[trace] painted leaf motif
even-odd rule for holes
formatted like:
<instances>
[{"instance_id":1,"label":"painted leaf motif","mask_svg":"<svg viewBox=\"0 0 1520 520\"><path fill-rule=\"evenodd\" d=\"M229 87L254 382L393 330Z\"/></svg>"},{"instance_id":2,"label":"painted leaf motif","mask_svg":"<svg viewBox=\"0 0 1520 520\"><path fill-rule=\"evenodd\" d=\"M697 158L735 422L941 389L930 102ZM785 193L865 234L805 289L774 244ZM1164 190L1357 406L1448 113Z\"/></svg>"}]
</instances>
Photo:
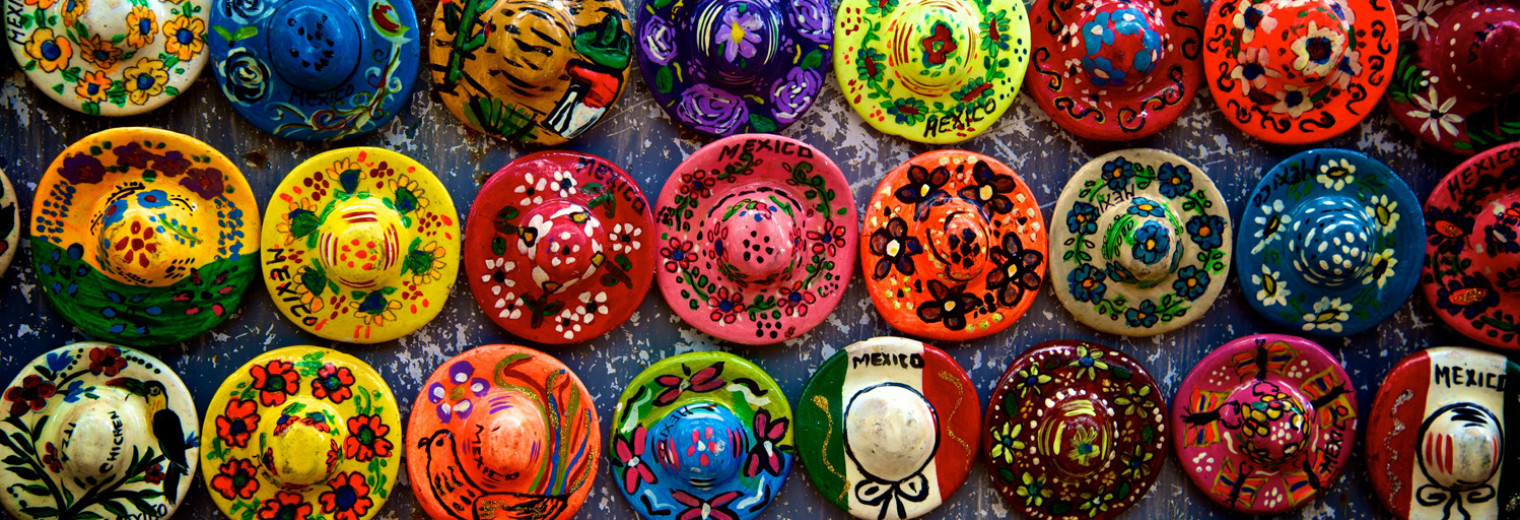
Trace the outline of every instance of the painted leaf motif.
<instances>
[{"instance_id":1,"label":"painted leaf motif","mask_svg":"<svg viewBox=\"0 0 1520 520\"><path fill-rule=\"evenodd\" d=\"M339 175L339 180L341 188L344 192L352 193L357 190L361 171L358 169L350 169L343 172Z\"/></svg>"},{"instance_id":2,"label":"painted leaf motif","mask_svg":"<svg viewBox=\"0 0 1520 520\"><path fill-rule=\"evenodd\" d=\"M305 237L315 231L320 224L319 220L314 212L302 209L292 210L289 216L291 222L290 227L290 231L293 237L300 238Z\"/></svg>"}]
</instances>

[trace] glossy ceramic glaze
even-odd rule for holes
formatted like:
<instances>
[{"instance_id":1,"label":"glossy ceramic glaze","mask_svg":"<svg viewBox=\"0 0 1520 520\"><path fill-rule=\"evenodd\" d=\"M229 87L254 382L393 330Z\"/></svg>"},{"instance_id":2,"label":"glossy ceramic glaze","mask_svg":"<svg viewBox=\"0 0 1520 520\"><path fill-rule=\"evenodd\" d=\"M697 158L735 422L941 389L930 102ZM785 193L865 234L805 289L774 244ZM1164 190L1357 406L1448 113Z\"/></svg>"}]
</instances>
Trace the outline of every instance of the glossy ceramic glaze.
<instances>
[{"instance_id":1,"label":"glossy ceramic glaze","mask_svg":"<svg viewBox=\"0 0 1520 520\"><path fill-rule=\"evenodd\" d=\"M261 130L283 138L310 141L335 140L366 134L381 128L410 103L411 90L416 79L422 38L411 2L387 0L217 0L211 14L211 60L217 86L240 115Z\"/></svg>"},{"instance_id":2,"label":"glossy ceramic glaze","mask_svg":"<svg viewBox=\"0 0 1520 520\"><path fill-rule=\"evenodd\" d=\"M1397 311L1414 291L1425 252L1419 237L1424 225L1418 201L1405 183L1390 168L1357 152L1335 149L1320 149L1298 153L1269 170L1247 202L1237 240L1236 272L1247 302L1271 322L1287 328L1321 336L1348 336L1373 328Z\"/></svg>"},{"instance_id":3,"label":"glossy ceramic glaze","mask_svg":"<svg viewBox=\"0 0 1520 520\"><path fill-rule=\"evenodd\" d=\"M124 116L144 113L163 105L191 86L207 62L208 17L211 0L164 1L6 0L5 30L12 53L33 84L50 97L69 108L91 115Z\"/></svg>"},{"instance_id":4,"label":"glossy ceramic glaze","mask_svg":"<svg viewBox=\"0 0 1520 520\"><path fill-rule=\"evenodd\" d=\"M1233 252L1231 221L1223 197L1208 176L1195 165L1169 152L1151 149L1133 149L1109 153L1087 163L1076 172L1063 189L1052 214L1050 243L1057 244L1051 254L1050 277L1058 298L1077 320L1102 332L1133 336L1147 336L1172 331L1199 318L1213 303L1225 283Z\"/></svg>"},{"instance_id":5,"label":"glossy ceramic glaze","mask_svg":"<svg viewBox=\"0 0 1520 520\"><path fill-rule=\"evenodd\" d=\"M1520 3L1513 0L1398 0L1393 3L1398 14L1400 47L1393 80L1388 93L1388 108L1396 118L1425 142L1456 153L1470 154L1520 139Z\"/></svg>"},{"instance_id":6,"label":"glossy ceramic glaze","mask_svg":"<svg viewBox=\"0 0 1520 520\"><path fill-rule=\"evenodd\" d=\"M1370 115L1393 80L1392 67L1399 38L1393 3L1374 0L1223 0L1212 3L1205 30L1204 65L1213 97L1228 120L1246 134L1268 142L1280 144L1309 144L1324 141L1346 132Z\"/></svg>"},{"instance_id":7,"label":"glossy ceramic glaze","mask_svg":"<svg viewBox=\"0 0 1520 520\"><path fill-rule=\"evenodd\" d=\"M867 122L881 132L924 143L947 144L967 140L990 128L1015 101L1030 58L1030 28L1023 2L1007 0L843 0L839 5L835 23L834 71L845 99Z\"/></svg>"},{"instance_id":8,"label":"glossy ceramic glaze","mask_svg":"<svg viewBox=\"0 0 1520 520\"><path fill-rule=\"evenodd\" d=\"M620 97L627 83L633 45L628 18L621 2L612 0L565 2L557 0L458 0L440 2L433 20L429 55L434 89L448 109L467 127L500 140L553 146L574 138L597 123Z\"/></svg>"},{"instance_id":9,"label":"glossy ceramic glaze","mask_svg":"<svg viewBox=\"0 0 1520 520\"><path fill-rule=\"evenodd\" d=\"M183 382L168 365L153 357L131 349L105 343L86 342L61 347L36 358L19 372L4 393L5 418L0 424L0 503L17 519L74 518L132 518L162 520L172 515L190 487L200 452L196 406Z\"/></svg>"},{"instance_id":10,"label":"glossy ceramic glaze","mask_svg":"<svg viewBox=\"0 0 1520 520\"><path fill-rule=\"evenodd\" d=\"M859 234L853 192L835 164L819 150L799 141L774 135L750 134L722 138L696 151L666 181L657 205L656 228L660 256L659 285L666 302L685 322L719 339L748 344L771 344L801 336L825 320L839 302L852 276Z\"/></svg>"},{"instance_id":11,"label":"glossy ceramic glaze","mask_svg":"<svg viewBox=\"0 0 1520 520\"><path fill-rule=\"evenodd\" d=\"M1200 86L1203 76L1201 46L1204 11L1201 2L1173 0L1084 0L1076 3L1053 0L1039 0L1030 7L1033 57L1027 92L1060 127L1086 139L1128 140L1151 136L1171 124L1187 109Z\"/></svg>"},{"instance_id":12,"label":"glossy ceramic glaze","mask_svg":"<svg viewBox=\"0 0 1520 520\"><path fill-rule=\"evenodd\" d=\"M591 396L578 377L555 358L527 348L509 345L486 345L463 352L440 365L427 380L412 407L406 436L407 465L412 489L426 513L436 520L467 518L565 520L575 516L590 491L600 463L601 438L599 422Z\"/></svg>"},{"instance_id":13,"label":"glossy ceramic glaze","mask_svg":"<svg viewBox=\"0 0 1520 520\"><path fill-rule=\"evenodd\" d=\"M1520 495L1520 481L1514 477L1520 435L1515 434L1515 421L1520 419L1519 393L1511 383L1520 377L1520 365L1500 354L1458 347L1440 347L1417 352L1405 358L1388 373L1379 390L1368 417L1366 453L1371 480L1384 506L1399 518L1412 520L1485 519L1509 518L1515 505L1504 498Z\"/></svg>"},{"instance_id":14,"label":"glossy ceramic glaze","mask_svg":"<svg viewBox=\"0 0 1520 520\"><path fill-rule=\"evenodd\" d=\"M690 353L667 358L648 367L631 381L617 402L608 453L615 483L629 505L645 520L674 519L753 520L780 494L794 460L792 412L786 396L766 372L750 362L732 354L714 351Z\"/></svg>"},{"instance_id":15,"label":"glossy ceramic glaze","mask_svg":"<svg viewBox=\"0 0 1520 520\"><path fill-rule=\"evenodd\" d=\"M875 191L861 233L860 255L865 280L874 305L892 327L906 334L945 341L961 341L994 334L1010 327L1030 307L1044 279L1047 260L1047 236L1038 202L1021 177L998 160L972 152L945 150L920 154L887 174Z\"/></svg>"},{"instance_id":16,"label":"glossy ceramic glaze","mask_svg":"<svg viewBox=\"0 0 1520 520\"><path fill-rule=\"evenodd\" d=\"M0 275L4 274L14 257L18 246L21 224L16 194L8 176L0 170Z\"/></svg>"},{"instance_id":17,"label":"glossy ceramic glaze","mask_svg":"<svg viewBox=\"0 0 1520 520\"><path fill-rule=\"evenodd\" d=\"M994 486L1007 505L1025 517L1037 519L1111 519L1122 514L1147 495L1158 479L1168 453L1167 406L1161 390L1140 362L1113 348L1081 341L1059 340L1036 345L1015 358L998 382L989 400L982 446Z\"/></svg>"},{"instance_id":18,"label":"glossy ceramic glaze","mask_svg":"<svg viewBox=\"0 0 1520 520\"><path fill-rule=\"evenodd\" d=\"M1332 486L1352 454L1356 436L1357 409L1354 384L1336 358L1314 342L1291 336L1267 334L1244 337L1227 343L1205 356L1183 381L1173 402L1171 424L1179 465L1201 492L1225 507L1244 514L1279 514L1298 508Z\"/></svg>"},{"instance_id":19,"label":"glossy ceramic glaze","mask_svg":"<svg viewBox=\"0 0 1520 520\"><path fill-rule=\"evenodd\" d=\"M365 362L333 350L308 345L276 349L257 356L231 374L211 398L202 431L208 449L202 451L202 476L213 501L229 518L240 519L249 511L258 511L261 519L304 519L318 517L339 520L370 520L384 507L401 464L402 434L397 402L381 376Z\"/></svg>"},{"instance_id":20,"label":"glossy ceramic glaze","mask_svg":"<svg viewBox=\"0 0 1520 520\"><path fill-rule=\"evenodd\" d=\"M334 150L314 156L290 172L271 197L263 230L262 271L266 287L282 313L304 329L323 338L353 343L375 343L403 337L426 324L441 311L457 275L460 246L458 215L447 191L429 169L407 156L379 148L359 147Z\"/></svg>"},{"instance_id":21,"label":"glossy ceramic glaze","mask_svg":"<svg viewBox=\"0 0 1520 520\"><path fill-rule=\"evenodd\" d=\"M42 175L36 189L30 221L30 248L41 291L64 318L93 338L131 345L159 345L185 341L217 326L236 311L246 289L256 277L259 215L253 192L237 167L210 145L181 134L149 128L118 128L91 135L65 148Z\"/></svg>"},{"instance_id":22,"label":"glossy ceramic glaze","mask_svg":"<svg viewBox=\"0 0 1520 520\"><path fill-rule=\"evenodd\" d=\"M1520 238L1520 157L1520 144L1509 144L1486 151L1458 166L1437 185L1425 203L1426 260L1422 278L1422 289L1435 312L1447 325L1470 338L1497 347L1520 350Z\"/></svg>"},{"instance_id":23,"label":"glossy ceramic glaze","mask_svg":"<svg viewBox=\"0 0 1520 520\"><path fill-rule=\"evenodd\" d=\"M851 344L824 361L812 375L798 401L798 454L812 483L825 499L856 517L867 520L902 520L922 516L942 504L963 484L976 457L981 433L980 405L975 389L964 370L943 351L915 340L891 337L878 337Z\"/></svg>"},{"instance_id":24,"label":"glossy ceramic glaze","mask_svg":"<svg viewBox=\"0 0 1520 520\"><path fill-rule=\"evenodd\" d=\"M701 0L697 1L651 0L639 11L637 28L639 65L652 96L675 123L703 134L723 136L755 132L779 132L804 115L822 90L832 57L834 17L827 0Z\"/></svg>"},{"instance_id":25,"label":"glossy ceramic glaze","mask_svg":"<svg viewBox=\"0 0 1520 520\"><path fill-rule=\"evenodd\" d=\"M468 282L477 303L492 320L518 337L540 343L563 344L594 338L619 327L639 306L654 279L656 252L653 212L635 180L616 165L593 155L567 151L546 151L517 158L490 177L477 195L466 223L463 259Z\"/></svg>"}]
</instances>

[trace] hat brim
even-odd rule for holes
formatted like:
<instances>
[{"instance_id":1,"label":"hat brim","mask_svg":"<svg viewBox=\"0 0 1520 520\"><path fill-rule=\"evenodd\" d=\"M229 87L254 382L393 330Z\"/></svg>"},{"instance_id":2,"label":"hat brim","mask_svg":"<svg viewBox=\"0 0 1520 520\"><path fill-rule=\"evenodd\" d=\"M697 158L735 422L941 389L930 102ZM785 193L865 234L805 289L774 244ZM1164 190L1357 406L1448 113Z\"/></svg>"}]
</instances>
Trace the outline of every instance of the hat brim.
<instances>
[{"instance_id":1,"label":"hat brim","mask_svg":"<svg viewBox=\"0 0 1520 520\"><path fill-rule=\"evenodd\" d=\"M38 182L30 220L32 257L42 292L64 318L94 338L129 345L146 346L170 344L188 340L219 325L237 309L243 293L257 275L256 257L252 254L259 244L259 212L253 193L240 171L223 154L199 140L169 131L144 128L115 128L86 137L62 151ZM196 255L189 259L189 274L169 285L155 287L120 281L103 271L97 238L99 216L93 204L161 191L174 203L196 206L187 212L197 225L179 232L196 237Z\"/></svg>"},{"instance_id":2,"label":"hat brim","mask_svg":"<svg viewBox=\"0 0 1520 520\"><path fill-rule=\"evenodd\" d=\"M1498 102L1476 101L1460 92L1459 81L1449 65L1458 58L1440 54L1444 47L1436 40L1441 28L1462 21L1453 18L1461 3L1406 0L1393 1L1396 11L1426 16L1425 22L1400 24L1399 49L1392 83L1387 94L1389 110L1402 125L1425 142L1454 153L1469 155L1500 145L1520 140L1520 95L1512 95ZM1520 3L1506 2L1514 9L1520 9ZM1420 9L1434 6L1434 11L1422 13Z\"/></svg>"},{"instance_id":3,"label":"hat brim","mask_svg":"<svg viewBox=\"0 0 1520 520\"><path fill-rule=\"evenodd\" d=\"M1503 200L1513 200L1520 191L1520 144L1509 144L1483 152L1460 165L1438 183L1427 200L1425 208L1426 242L1422 289L1435 312L1446 324L1469 338L1492 346L1520 351L1520 291L1514 290L1515 284L1520 284L1520 272L1513 269L1499 272L1469 267L1474 260L1490 261L1492 251L1486 250L1487 244L1473 243L1470 238L1477 229L1477 217L1484 212L1503 216L1514 209L1498 204ZM1515 257L1520 251L1497 252Z\"/></svg>"},{"instance_id":4,"label":"hat brim","mask_svg":"<svg viewBox=\"0 0 1520 520\"><path fill-rule=\"evenodd\" d=\"M0 190L4 190L0 195L0 235L3 239L0 244L4 248L0 252L0 275L4 274L14 257L19 240L21 223L19 212L19 204L12 184L4 172L0 169Z\"/></svg>"}]
</instances>

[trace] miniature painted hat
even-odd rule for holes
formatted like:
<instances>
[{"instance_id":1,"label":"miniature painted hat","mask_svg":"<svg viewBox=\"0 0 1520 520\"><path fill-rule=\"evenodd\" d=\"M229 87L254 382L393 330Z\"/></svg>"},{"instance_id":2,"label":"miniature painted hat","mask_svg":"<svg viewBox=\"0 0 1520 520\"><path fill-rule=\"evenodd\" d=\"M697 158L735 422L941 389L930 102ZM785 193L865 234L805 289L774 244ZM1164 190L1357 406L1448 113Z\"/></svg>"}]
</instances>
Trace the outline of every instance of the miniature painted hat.
<instances>
[{"instance_id":1,"label":"miniature painted hat","mask_svg":"<svg viewBox=\"0 0 1520 520\"><path fill-rule=\"evenodd\" d=\"M90 115L123 116L142 114L165 104L191 86L207 62L206 41L211 0L150 0L132 1L42 0L8 5L7 39L17 62L40 90L67 107Z\"/></svg>"},{"instance_id":2,"label":"miniature painted hat","mask_svg":"<svg viewBox=\"0 0 1520 520\"><path fill-rule=\"evenodd\" d=\"M1010 507L1025 517L1055 519L1079 518L1107 520L1121 515L1145 496L1155 484L1168 452L1167 407L1159 387L1140 363L1116 349L1076 340L1060 340L1038 344L1015 359L1002 376L989 399L983 445L994 487Z\"/></svg>"},{"instance_id":3,"label":"miniature painted hat","mask_svg":"<svg viewBox=\"0 0 1520 520\"><path fill-rule=\"evenodd\" d=\"M1424 255L1424 244L1419 240L1424 227L1418 200L1398 176L1382 164L1359 153L1336 149L1304 151L1273 167L1258 184L1242 217L1236 266L1243 293L1252 307L1275 324L1316 335L1347 336L1375 327L1402 306L1416 286Z\"/></svg>"},{"instance_id":4,"label":"miniature painted hat","mask_svg":"<svg viewBox=\"0 0 1520 520\"><path fill-rule=\"evenodd\" d=\"M657 206L656 232L661 259L657 282L666 301L687 323L722 340L748 344L771 344L802 336L827 318L842 297L854 269L858 221L851 189L840 170L819 150L798 140L772 135L748 134L720 139L694 152L666 181Z\"/></svg>"},{"instance_id":5,"label":"miniature painted hat","mask_svg":"<svg viewBox=\"0 0 1520 520\"><path fill-rule=\"evenodd\" d=\"M181 379L164 362L135 350L106 343L85 342L54 349L24 366L4 393L8 420L0 422L0 455L5 461L0 477L0 501L12 516L22 519L74 517L165 519L173 515L189 488L199 459L198 418L195 404Z\"/></svg>"},{"instance_id":6,"label":"miniature painted hat","mask_svg":"<svg viewBox=\"0 0 1520 520\"><path fill-rule=\"evenodd\" d=\"M0 171L0 200L0 237L4 237L0 242L0 275L4 274L14 257L19 239L21 224L16 194L13 186L4 172Z\"/></svg>"},{"instance_id":7,"label":"miniature painted hat","mask_svg":"<svg viewBox=\"0 0 1520 520\"><path fill-rule=\"evenodd\" d=\"M411 90L416 79L422 35L418 33L415 13L411 2L387 0L273 0L265 2L218 0L210 18L216 34L211 37L212 62L218 86L240 115L261 130L282 138L309 141L335 140L366 134L381 128L409 103Z\"/></svg>"},{"instance_id":8,"label":"miniature painted hat","mask_svg":"<svg viewBox=\"0 0 1520 520\"><path fill-rule=\"evenodd\" d=\"M1426 142L1455 153L1470 154L1506 143L1520 141L1520 49L1520 3L1513 0L1487 0L1452 2L1424 0L1401 0L1394 2L1400 21L1400 47L1394 78L1388 97L1390 110L1403 125Z\"/></svg>"},{"instance_id":9,"label":"miniature painted hat","mask_svg":"<svg viewBox=\"0 0 1520 520\"><path fill-rule=\"evenodd\" d=\"M1029 309L1045 277L1047 236L1038 202L1023 180L1005 164L984 155L955 149L923 153L894 169L880 183L870 204L861 237L861 256L867 287L875 306L892 327L907 334L948 341L960 341L994 334L1008 328Z\"/></svg>"},{"instance_id":10,"label":"miniature painted hat","mask_svg":"<svg viewBox=\"0 0 1520 520\"><path fill-rule=\"evenodd\" d=\"M1040 0L1031 7L1032 48L1043 50L1036 53L1029 69L1039 75L1026 85L1028 93L1059 126L1085 139L1128 140L1151 136L1174 122L1189 107L1203 77L1203 66L1200 54L1204 13L1201 3L1142 0L1084 0L1075 4Z\"/></svg>"},{"instance_id":11,"label":"miniature painted hat","mask_svg":"<svg viewBox=\"0 0 1520 520\"><path fill-rule=\"evenodd\" d=\"M798 415L799 440L798 453L808 477L827 500L856 517L868 520L903 520L922 516L942 504L964 483L977 452L981 421L977 392L963 369L942 350L907 338L879 337L851 344L822 363L805 386Z\"/></svg>"},{"instance_id":12,"label":"miniature painted hat","mask_svg":"<svg viewBox=\"0 0 1520 520\"><path fill-rule=\"evenodd\" d=\"M1134 149L1110 153L1092 160L1078 170L1064 188L1053 212L1050 242L1064 249L1052 252L1050 277L1059 300L1080 321L1103 332L1132 336L1147 336L1172 331L1198 319L1213 303L1225 283L1231 259L1231 221L1223 197L1206 174L1195 165L1171 153L1150 149Z\"/></svg>"},{"instance_id":13,"label":"miniature painted hat","mask_svg":"<svg viewBox=\"0 0 1520 520\"><path fill-rule=\"evenodd\" d=\"M1358 124L1371 113L1392 81L1387 65L1394 61L1399 35L1390 29L1398 24L1391 4L1374 0L1223 0L1212 4L1204 33L1210 36L1204 46L1204 65L1213 97L1228 120L1242 131L1261 140L1279 144L1310 144L1336 137Z\"/></svg>"},{"instance_id":14,"label":"miniature painted hat","mask_svg":"<svg viewBox=\"0 0 1520 520\"><path fill-rule=\"evenodd\" d=\"M1442 347L1414 352L1393 368L1382 383L1368 418L1367 437L1378 447L1366 449L1370 478L1385 507L1398 518L1501 518L1506 497L1520 496L1520 482L1515 477L1520 441L1513 424L1520 392L1504 382L1520 378L1520 365L1499 354L1458 347Z\"/></svg>"},{"instance_id":15,"label":"miniature painted hat","mask_svg":"<svg viewBox=\"0 0 1520 520\"><path fill-rule=\"evenodd\" d=\"M598 156L568 151L544 151L518 158L487 179L467 218L463 257L467 278L477 303L493 321L519 337L540 343L563 344L599 337L624 323L638 307L649 289L656 268L652 210L635 180L617 166Z\"/></svg>"},{"instance_id":16,"label":"miniature painted hat","mask_svg":"<svg viewBox=\"0 0 1520 520\"><path fill-rule=\"evenodd\" d=\"M1319 345L1298 337L1267 334L1239 338L1212 351L1200 361L1179 387L1170 417L1179 464L1197 487L1211 499L1235 511L1248 514L1278 514L1299 507L1330 486L1350 458L1356 436L1357 409L1354 386L1339 362Z\"/></svg>"},{"instance_id":17,"label":"miniature painted hat","mask_svg":"<svg viewBox=\"0 0 1520 520\"><path fill-rule=\"evenodd\" d=\"M243 512L259 510L264 518L309 518L318 515L332 519L367 520L379 513L390 494L400 464L402 435L397 403L388 385L371 366L352 356L321 347L295 346L270 351L256 357L231 374L212 397L202 430L211 449L202 451L201 472L214 503L230 518L243 518Z\"/></svg>"},{"instance_id":18,"label":"miniature painted hat","mask_svg":"<svg viewBox=\"0 0 1520 520\"><path fill-rule=\"evenodd\" d=\"M600 462L601 438L598 416L591 396L576 374L552 357L530 349L509 345L488 345L469 350L440 365L429 378L411 410L406 443L408 470L412 489L424 511L434 519L490 518L516 511L534 511L533 519L565 520L574 516L588 495Z\"/></svg>"},{"instance_id":19,"label":"miniature painted hat","mask_svg":"<svg viewBox=\"0 0 1520 520\"><path fill-rule=\"evenodd\" d=\"M1422 278L1422 289L1438 316L1450 326L1469 338L1497 347L1520 350L1520 261L1520 142L1489 149L1458 166L1437 185L1427 200L1425 211L1426 255Z\"/></svg>"},{"instance_id":20,"label":"miniature painted hat","mask_svg":"<svg viewBox=\"0 0 1520 520\"><path fill-rule=\"evenodd\" d=\"M846 100L870 124L880 131L923 143L948 144L967 140L992 127L1003 113L1014 104L1029 61L1030 46L1029 25L1023 2L1008 0L842 0L835 23L834 70Z\"/></svg>"},{"instance_id":21,"label":"miniature painted hat","mask_svg":"<svg viewBox=\"0 0 1520 520\"><path fill-rule=\"evenodd\" d=\"M693 2L651 1L638 15L639 64L655 101L680 125L707 135L724 136L755 132L779 132L804 115L821 92L830 65L834 23L833 13L826 0L707 0Z\"/></svg>"},{"instance_id":22,"label":"miniature painted hat","mask_svg":"<svg viewBox=\"0 0 1520 520\"><path fill-rule=\"evenodd\" d=\"M792 409L781 389L766 372L745 359L725 352L695 352L663 359L641 372L625 389L616 406L609 456L617 486L632 508L645 520L702 518L742 520L756 519L779 495L794 461Z\"/></svg>"},{"instance_id":23,"label":"miniature painted hat","mask_svg":"<svg viewBox=\"0 0 1520 520\"><path fill-rule=\"evenodd\" d=\"M207 144L179 133L149 128L117 128L90 135L66 148L43 175L37 186L30 220L32 257L42 292L64 318L92 337L130 345L159 345L186 341L218 325L236 310L246 289L256 278L259 216L252 189L239 170L225 156Z\"/></svg>"},{"instance_id":24,"label":"miniature painted hat","mask_svg":"<svg viewBox=\"0 0 1520 520\"><path fill-rule=\"evenodd\" d=\"M555 2L544 0L498 0L494 2L441 2L434 18L430 56L434 89L452 113L468 127L500 140L553 146L577 137L598 122L621 95L627 83L633 43L623 3L612 0L590 0L575 2Z\"/></svg>"},{"instance_id":25,"label":"miniature painted hat","mask_svg":"<svg viewBox=\"0 0 1520 520\"><path fill-rule=\"evenodd\" d=\"M352 343L376 343L395 339L419 329L441 311L458 273L460 233L456 210L446 189L426 167L402 154L378 148L360 147L334 150L314 156L291 171L271 196L263 232L262 269L266 285L281 312L302 328L323 338Z\"/></svg>"}]
</instances>

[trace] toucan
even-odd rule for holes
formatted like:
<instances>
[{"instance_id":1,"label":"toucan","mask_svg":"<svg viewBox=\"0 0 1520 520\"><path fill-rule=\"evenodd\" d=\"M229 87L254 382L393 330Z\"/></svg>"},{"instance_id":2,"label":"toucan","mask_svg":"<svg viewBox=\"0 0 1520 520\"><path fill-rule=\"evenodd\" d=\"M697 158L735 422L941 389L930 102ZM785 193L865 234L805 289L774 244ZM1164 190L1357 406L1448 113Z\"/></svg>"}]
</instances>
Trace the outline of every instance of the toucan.
<instances>
[{"instance_id":1,"label":"toucan","mask_svg":"<svg viewBox=\"0 0 1520 520\"><path fill-rule=\"evenodd\" d=\"M188 464L185 459L187 444L179 417L169 406L167 391L163 384L157 381L144 381L133 378L116 378L104 382L109 386L119 388L143 398L147 402L146 418L151 425L154 436L158 439L160 451L169 464L165 472L166 479L165 494L171 505L175 503L178 495L177 490L180 477L188 474Z\"/></svg>"}]
</instances>

